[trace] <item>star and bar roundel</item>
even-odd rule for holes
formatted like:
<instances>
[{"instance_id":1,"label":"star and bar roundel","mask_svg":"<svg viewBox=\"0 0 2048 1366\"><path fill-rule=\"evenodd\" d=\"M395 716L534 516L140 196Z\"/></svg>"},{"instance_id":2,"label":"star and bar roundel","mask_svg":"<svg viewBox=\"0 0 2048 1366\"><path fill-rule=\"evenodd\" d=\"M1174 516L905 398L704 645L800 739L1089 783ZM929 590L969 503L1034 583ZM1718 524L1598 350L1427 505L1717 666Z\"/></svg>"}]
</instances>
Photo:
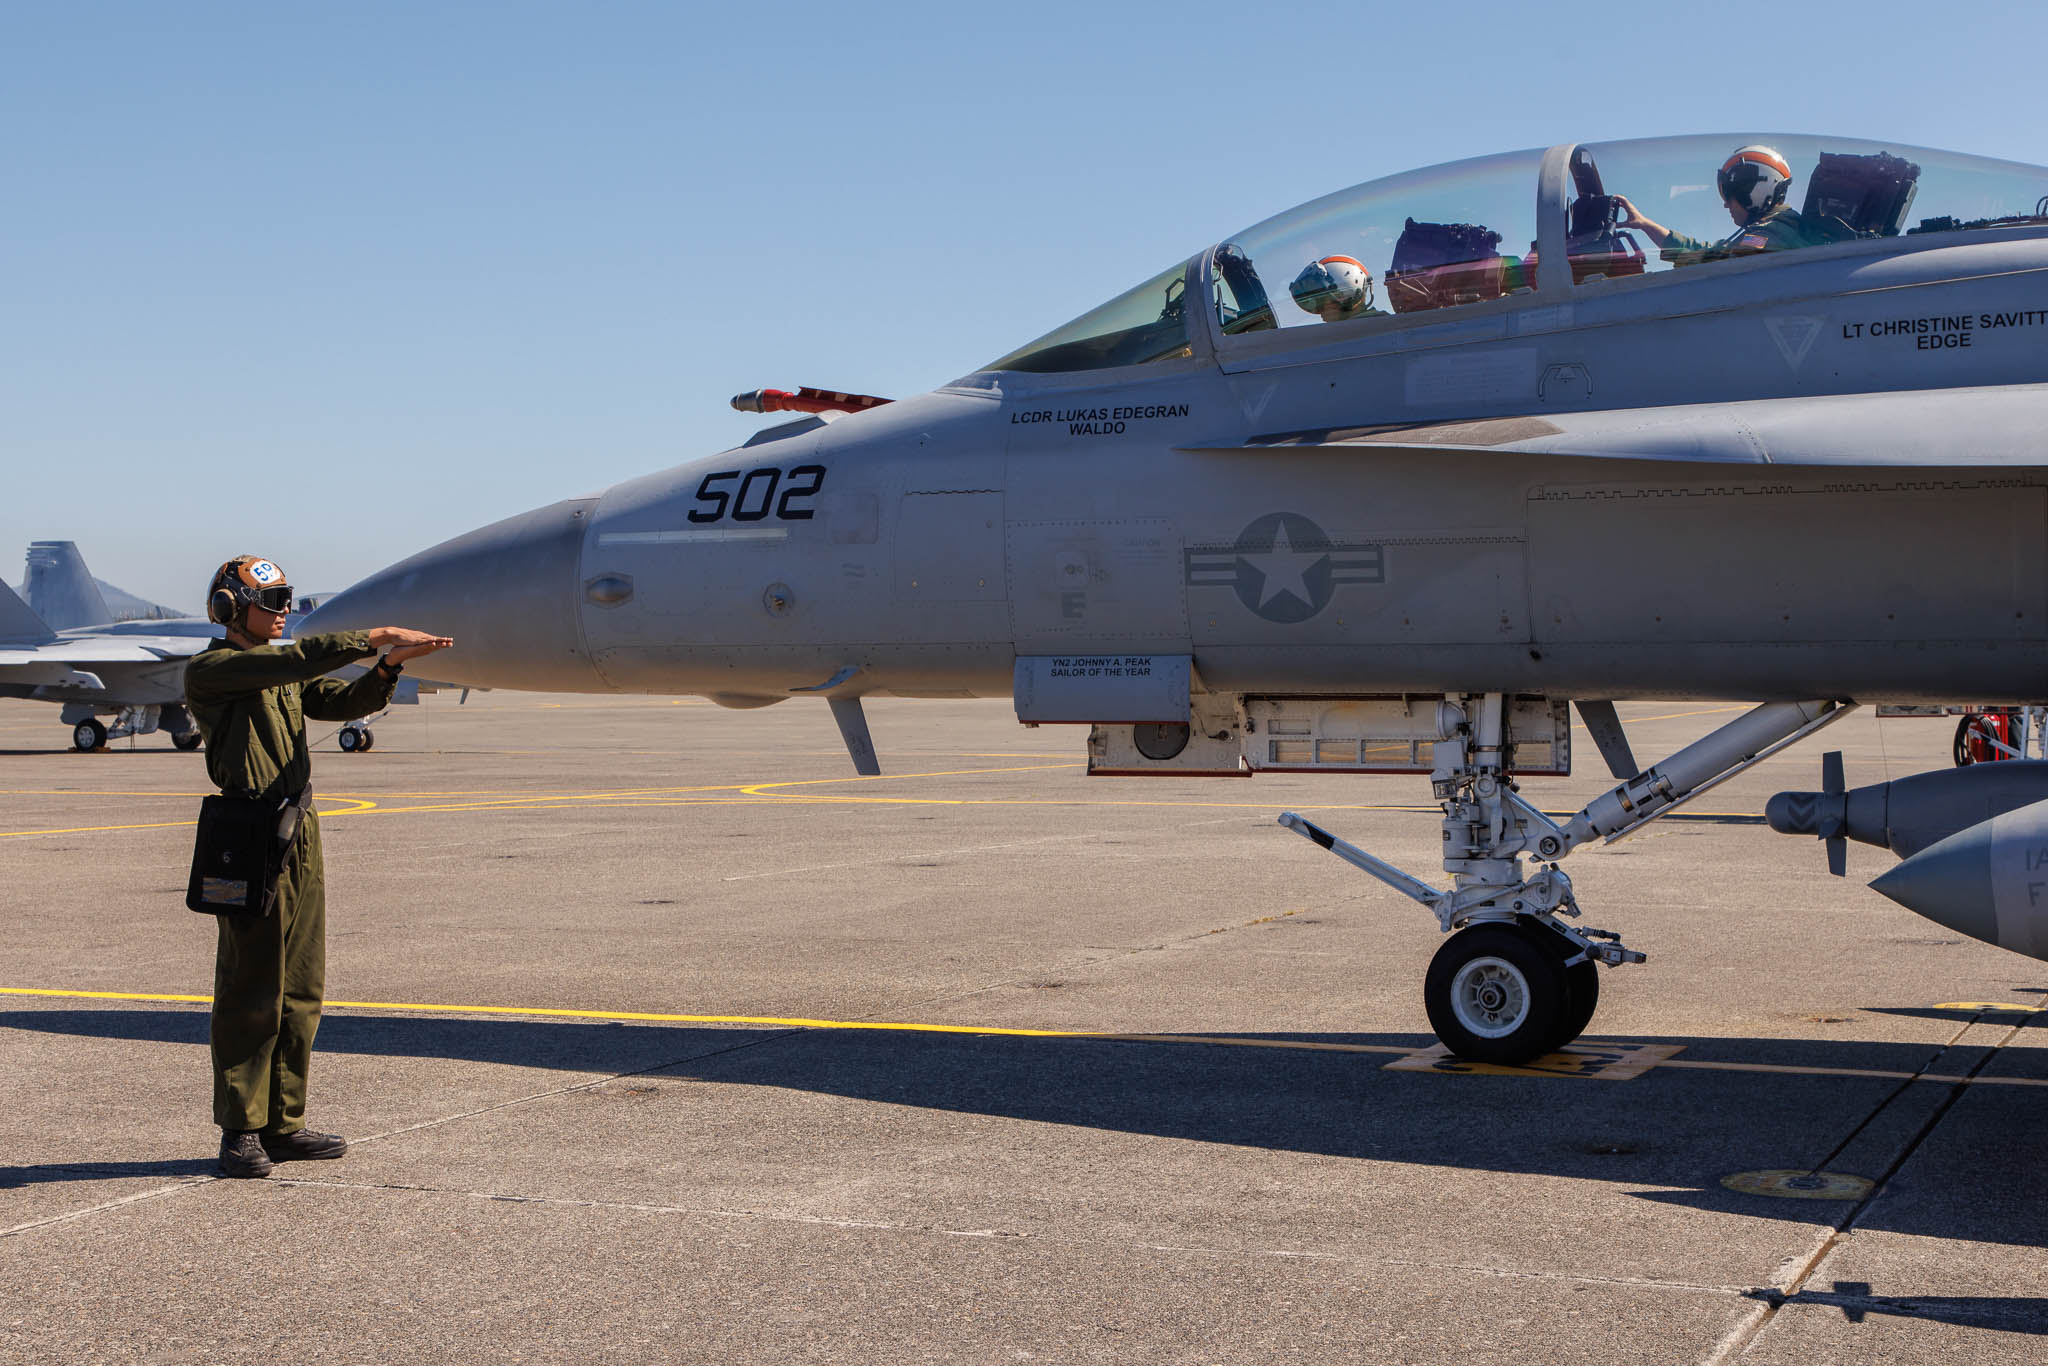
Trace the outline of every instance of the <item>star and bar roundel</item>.
<instances>
[{"instance_id":1,"label":"star and bar roundel","mask_svg":"<svg viewBox=\"0 0 2048 1366\"><path fill-rule=\"evenodd\" d=\"M1307 621L1328 606L1340 584L1380 584L1385 581L1384 548L1378 543L1336 544L1312 519L1295 513L1275 511L1250 522L1229 547L1191 547L1184 551L1187 587L1232 587L1243 605L1259 617L1284 625Z\"/></svg>"}]
</instances>

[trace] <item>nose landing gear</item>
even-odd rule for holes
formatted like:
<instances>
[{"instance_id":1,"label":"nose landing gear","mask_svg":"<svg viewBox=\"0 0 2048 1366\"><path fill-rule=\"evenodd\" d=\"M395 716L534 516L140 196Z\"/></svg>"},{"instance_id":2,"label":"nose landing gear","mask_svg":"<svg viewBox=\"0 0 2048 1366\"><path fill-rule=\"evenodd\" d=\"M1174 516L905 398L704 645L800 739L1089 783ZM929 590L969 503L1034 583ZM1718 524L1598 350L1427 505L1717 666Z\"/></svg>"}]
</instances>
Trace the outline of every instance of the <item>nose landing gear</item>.
<instances>
[{"instance_id":1,"label":"nose landing gear","mask_svg":"<svg viewBox=\"0 0 2048 1366\"><path fill-rule=\"evenodd\" d=\"M1513 743L1505 728L1503 694L1452 694L1439 707L1431 784L1443 810L1444 869L1454 877L1450 889L1438 889L1288 811L1279 822L1428 908L1451 938L1437 952L1424 981L1424 1004L1433 1029L1452 1052L1475 1061L1519 1065L1576 1039L1590 1022L1600 995L1596 962L1612 967L1646 959L1610 932L1565 923L1580 914L1570 878L1557 864L1577 846L1599 837L1611 843L1656 820L1728 778L1847 714L1853 705L1829 701L1765 703L1612 789L1560 824L1520 796L1505 761Z\"/></svg>"}]
</instances>

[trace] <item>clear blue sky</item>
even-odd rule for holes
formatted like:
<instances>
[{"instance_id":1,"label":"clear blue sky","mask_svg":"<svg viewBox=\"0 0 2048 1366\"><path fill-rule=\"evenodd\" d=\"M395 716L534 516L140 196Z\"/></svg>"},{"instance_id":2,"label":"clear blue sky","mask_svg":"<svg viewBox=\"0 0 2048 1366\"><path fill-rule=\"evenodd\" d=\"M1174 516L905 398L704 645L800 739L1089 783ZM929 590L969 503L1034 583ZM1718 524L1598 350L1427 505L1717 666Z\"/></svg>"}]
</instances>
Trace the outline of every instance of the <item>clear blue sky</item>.
<instances>
[{"instance_id":1,"label":"clear blue sky","mask_svg":"<svg viewBox=\"0 0 2048 1366\"><path fill-rule=\"evenodd\" d=\"M738 390L813 384L900 397L953 379L1249 222L1344 185L1443 160L1562 141L1753 128L1854 135L2048 163L2048 118L2038 102L2048 7L2021 4L1693 5L1088 3L729 6L618 4L81 4L0 8L0 576L18 583L28 539L77 539L98 576L155 599L196 608L213 564L242 549L274 555L303 588L333 588L476 524L736 444L762 424L725 406Z\"/></svg>"}]
</instances>

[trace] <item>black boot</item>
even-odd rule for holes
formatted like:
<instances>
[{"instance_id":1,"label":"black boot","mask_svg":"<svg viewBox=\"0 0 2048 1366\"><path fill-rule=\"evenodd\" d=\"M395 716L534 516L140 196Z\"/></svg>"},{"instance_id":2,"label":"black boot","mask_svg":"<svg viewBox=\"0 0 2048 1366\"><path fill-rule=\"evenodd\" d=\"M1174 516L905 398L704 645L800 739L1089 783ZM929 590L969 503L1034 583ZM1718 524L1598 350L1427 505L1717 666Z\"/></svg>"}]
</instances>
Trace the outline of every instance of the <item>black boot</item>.
<instances>
[{"instance_id":1,"label":"black boot","mask_svg":"<svg viewBox=\"0 0 2048 1366\"><path fill-rule=\"evenodd\" d=\"M348 1147L347 1141L339 1135L319 1133L308 1130L299 1130L284 1134L262 1133L260 1137L261 1147L271 1161L336 1159L344 1155Z\"/></svg>"},{"instance_id":2,"label":"black boot","mask_svg":"<svg viewBox=\"0 0 2048 1366\"><path fill-rule=\"evenodd\" d=\"M273 1169L273 1164L256 1132L223 1129L218 1168L223 1176L234 1178L261 1179L269 1176Z\"/></svg>"}]
</instances>

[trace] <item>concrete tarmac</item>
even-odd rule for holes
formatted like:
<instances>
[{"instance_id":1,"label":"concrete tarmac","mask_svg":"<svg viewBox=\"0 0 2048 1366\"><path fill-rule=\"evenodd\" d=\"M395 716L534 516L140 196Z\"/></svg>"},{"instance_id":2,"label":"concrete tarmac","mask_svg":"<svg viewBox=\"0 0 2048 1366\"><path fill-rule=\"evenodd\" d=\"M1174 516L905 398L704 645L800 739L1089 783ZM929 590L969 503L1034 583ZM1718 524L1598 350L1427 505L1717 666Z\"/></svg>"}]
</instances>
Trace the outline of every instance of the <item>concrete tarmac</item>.
<instances>
[{"instance_id":1,"label":"concrete tarmac","mask_svg":"<svg viewBox=\"0 0 2048 1366\"><path fill-rule=\"evenodd\" d=\"M1576 1055L1518 1075L1435 1066L1419 983L1440 938L1430 915L1274 823L1289 808L1436 882L1439 827L1423 778L1085 779L1081 728L1019 728L1006 702L869 702L883 777L855 778L822 704L733 713L691 699L441 695L376 721L373 751L344 756L323 724L315 767L329 875L329 985L308 1117L354 1141L342 1162L286 1165L268 1182L216 1180L205 1046L214 925L181 905L204 760L154 736L79 755L51 706L0 701L0 1362L1397 1362L1688 1363L2039 1362L2048 1342L2048 965L1955 937L1864 888L1892 855L1852 844L1848 879L1829 878L1817 843L1770 834L1760 815L1771 791L1817 786L1821 750L1843 748L1851 787L1946 764L1952 722L1853 717L1626 842L1568 860L1589 923L1618 930L1651 961L1603 974L1603 1003ZM1624 706L1638 758L1659 758L1740 710L1703 701ZM1611 783L1582 731L1575 776L1524 783L1545 810L1571 811Z\"/></svg>"}]
</instances>

